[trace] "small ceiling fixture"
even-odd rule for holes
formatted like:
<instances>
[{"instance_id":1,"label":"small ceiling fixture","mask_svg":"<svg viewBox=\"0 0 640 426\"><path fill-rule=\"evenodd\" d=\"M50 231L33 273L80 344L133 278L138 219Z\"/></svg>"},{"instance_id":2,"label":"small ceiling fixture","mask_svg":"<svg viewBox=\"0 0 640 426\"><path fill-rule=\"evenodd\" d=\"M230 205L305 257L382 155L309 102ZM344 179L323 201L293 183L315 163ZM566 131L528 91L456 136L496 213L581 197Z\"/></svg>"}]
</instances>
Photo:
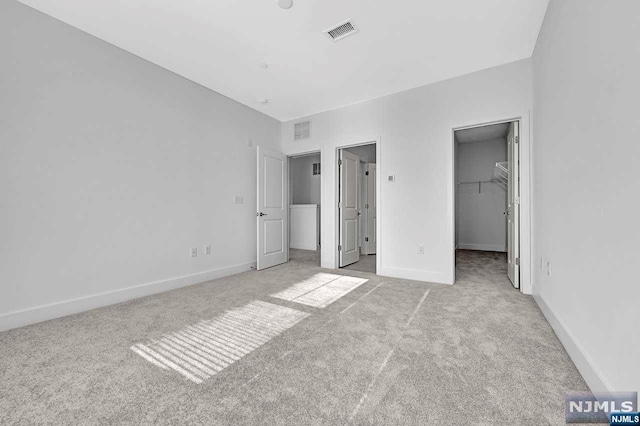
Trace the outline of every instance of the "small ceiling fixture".
<instances>
[{"instance_id":1,"label":"small ceiling fixture","mask_svg":"<svg viewBox=\"0 0 640 426\"><path fill-rule=\"evenodd\" d=\"M280 8L285 9L290 9L293 5L293 0L276 0Z\"/></svg>"},{"instance_id":2,"label":"small ceiling fixture","mask_svg":"<svg viewBox=\"0 0 640 426\"><path fill-rule=\"evenodd\" d=\"M266 98L263 97L259 98L256 100L261 104L268 104L269 102L270 101Z\"/></svg>"},{"instance_id":3,"label":"small ceiling fixture","mask_svg":"<svg viewBox=\"0 0 640 426\"><path fill-rule=\"evenodd\" d=\"M261 68L264 69L268 69L269 67L269 65L265 62L261 62L260 65Z\"/></svg>"}]
</instances>

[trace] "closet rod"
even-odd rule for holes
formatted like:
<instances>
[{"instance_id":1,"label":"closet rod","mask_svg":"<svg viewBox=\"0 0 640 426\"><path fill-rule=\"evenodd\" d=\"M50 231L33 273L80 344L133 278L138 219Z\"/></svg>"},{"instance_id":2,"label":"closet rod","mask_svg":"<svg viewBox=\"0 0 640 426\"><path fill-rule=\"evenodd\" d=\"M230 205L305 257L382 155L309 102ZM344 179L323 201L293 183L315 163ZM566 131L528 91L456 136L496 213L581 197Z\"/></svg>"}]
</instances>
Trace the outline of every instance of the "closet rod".
<instances>
[{"instance_id":1,"label":"closet rod","mask_svg":"<svg viewBox=\"0 0 640 426\"><path fill-rule=\"evenodd\" d=\"M487 180L484 181L474 181L462 182L458 182L458 184L470 184L487 183L498 183L492 180L485 181Z\"/></svg>"}]
</instances>

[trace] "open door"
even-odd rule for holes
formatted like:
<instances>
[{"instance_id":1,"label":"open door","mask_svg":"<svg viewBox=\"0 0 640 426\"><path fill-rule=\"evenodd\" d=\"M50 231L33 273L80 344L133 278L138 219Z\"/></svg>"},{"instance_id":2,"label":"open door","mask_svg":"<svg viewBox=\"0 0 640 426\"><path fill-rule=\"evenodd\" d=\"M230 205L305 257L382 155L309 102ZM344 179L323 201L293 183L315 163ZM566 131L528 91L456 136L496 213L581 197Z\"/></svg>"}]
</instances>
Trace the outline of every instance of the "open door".
<instances>
[{"instance_id":1,"label":"open door","mask_svg":"<svg viewBox=\"0 0 640 426\"><path fill-rule=\"evenodd\" d=\"M287 262L288 258L288 225L287 206L288 202L287 185L287 162L285 156L276 152L257 147L257 269L259 270Z\"/></svg>"},{"instance_id":2,"label":"open door","mask_svg":"<svg viewBox=\"0 0 640 426\"><path fill-rule=\"evenodd\" d=\"M369 255L376 254L376 218L377 214L376 191L376 163L368 163L366 166L365 176L366 198L364 208L365 233L364 238L364 253Z\"/></svg>"},{"instance_id":3,"label":"open door","mask_svg":"<svg viewBox=\"0 0 640 426\"><path fill-rule=\"evenodd\" d=\"M508 217L507 232L508 268L508 277L515 288L520 288L520 283L519 266L520 262L519 241L519 216L520 212L519 173L519 122L512 122L510 126L507 138L508 144L508 208L507 213Z\"/></svg>"},{"instance_id":4,"label":"open door","mask_svg":"<svg viewBox=\"0 0 640 426\"><path fill-rule=\"evenodd\" d=\"M358 234L359 220L358 200L359 195L358 188L359 184L358 179L360 162L359 157L345 150L340 150L339 169L339 201L338 205L339 209L340 239L339 248L339 266L343 267L356 262L359 260L359 232Z\"/></svg>"}]
</instances>

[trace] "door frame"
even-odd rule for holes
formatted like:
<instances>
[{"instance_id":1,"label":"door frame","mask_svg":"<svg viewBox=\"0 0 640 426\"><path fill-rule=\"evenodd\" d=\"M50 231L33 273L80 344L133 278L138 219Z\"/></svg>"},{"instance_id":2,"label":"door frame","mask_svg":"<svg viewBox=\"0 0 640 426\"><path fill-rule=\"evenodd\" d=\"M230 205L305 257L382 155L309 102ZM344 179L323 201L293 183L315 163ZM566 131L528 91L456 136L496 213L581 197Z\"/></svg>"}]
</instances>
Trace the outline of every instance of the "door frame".
<instances>
[{"instance_id":1,"label":"door frame","mask_svg":"<svg viewBox=\"0 0 640 426\"><path fill-rule=\"evenodd\" d=\"M308 156L318 154L320 155L320 193L322 199L323 189L323 183L322 174L324 173L323 164L322 151L318 149L319 150L312 150L294 154L286 154L287 160L288 177L287 182L287 190L289 205L287 208L287 215L289 230L287 245L287 256L290 261L290 251L291 229L290 207L292 200L291 170L291 160L295 158ZM320 207L320 216L319 220L321 223L322 213L322 201ZM322 231L320 231L320 248L322 245ZM319 250L321 255L321 247Z\"/></svg>"},{"instance_id":2,"label":"door frame","mask_svg":"<svg viewBox=\"0 0 640 426\"><path fill-rule=\"evenodd\" d=\"M520 292L527 294L533 294L532 273L531 223L532 202L531 193L531 153L530 120L529 115L523 115L507 118L500 118L495 120L452 127L451 136L452 152L455 152L455 132L461 130L487 126L489 125L507 123L519 121L520 184L519 188L520 198L520 218L519 222L520 246ZM452 249L453 263L452 277L456 278L455 272L456 256L455 237L457 228L456 224L457 202L456 196L457 192L455 178L457 166L456 161L457 156L453 154L452 163L453 169L452 182L450 192L453 205L452 213L453 233L453 245Z\"/></svg>"},{"instance_id":3,"label":"door frame","mask_svg":"<svg viewBox=\"0 0 640 426\"><path fill-rule=\"evenodd\" d=\"M380 173L382 161L381 150L381 137L377 138L362 142L355 143L336 146L334 152L335 165L334 174L336 178L335 187L334 210L335 214L334 229L335 241L336 243L333 249L335 254L334 269L340 269L340 254L338 248L340 241L340 221L339 202L340 194L339 187L340 183L339 166L340 150L355 147L375 144L377 169L376 178L376 198L377 202L376 233L376 275L382 270L382 258L381 254L382 240L381 235L382 217L381 213L382 209L381 184L381 173Z\"/></svg>"},{"instance_id":4,"label":"door frame","mask_svg":"<svg viewBox=\"0 0 640 426\"><path fill-rule=\"evenodd\" d=\"M370 176L365 173L370 172L371 165L375 166L376 170L375 176L377 181L377 163L366 163L362 162L365 166L362 175L362 179L366 182L364 190L366 197L360 197L361 199L366 198L366 201L362 216L364 223L360 228L362 230L366 229L365 235L370 231L370 227L371 215L370 213L372 209L369 202L368 195L369 189L368 176ZM372 245L367 241L362 240L361 242L364 253L368 255L377 253L369 253L370 249ZM376 201L376 215L377 213L377 199ZM366 238L363 234L360 238ZM369 205L369 208L365 206Z\"/></svg>"}]
</instances>

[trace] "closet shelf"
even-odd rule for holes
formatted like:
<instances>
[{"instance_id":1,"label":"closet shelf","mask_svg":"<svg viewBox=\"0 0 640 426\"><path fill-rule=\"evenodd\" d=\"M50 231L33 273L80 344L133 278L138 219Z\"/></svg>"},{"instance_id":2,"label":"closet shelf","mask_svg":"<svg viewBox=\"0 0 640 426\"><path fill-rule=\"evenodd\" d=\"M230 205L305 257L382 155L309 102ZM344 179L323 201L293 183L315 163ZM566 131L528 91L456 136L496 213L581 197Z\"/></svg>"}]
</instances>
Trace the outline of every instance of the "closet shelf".
<instances>
[{"instance_id":1,"label":"closet shelf","mask_svg":"<svg viewBox=\"0 0 640 426\"><path fill-rule=\"evenodd\" d=\"M482 184L491 183L498 185L501 188L505 190L508 188L508 174L508 162L499 162L495 164L492 180L486 181L475 181L457 182L458 185L473 184L478 184L478 193L482 193Z\"/></svg>"},{"instance_id":2,"label":"closet shelf","mask_svg":"<svg viewBox=\"0 0 640 426\"><path fill-rule=\"evenodd\" d=\"M508 162L497 162L495 165L493 175L493 181L503 185L506 190L509 180Z\"/></svg>"}]
</instances>

